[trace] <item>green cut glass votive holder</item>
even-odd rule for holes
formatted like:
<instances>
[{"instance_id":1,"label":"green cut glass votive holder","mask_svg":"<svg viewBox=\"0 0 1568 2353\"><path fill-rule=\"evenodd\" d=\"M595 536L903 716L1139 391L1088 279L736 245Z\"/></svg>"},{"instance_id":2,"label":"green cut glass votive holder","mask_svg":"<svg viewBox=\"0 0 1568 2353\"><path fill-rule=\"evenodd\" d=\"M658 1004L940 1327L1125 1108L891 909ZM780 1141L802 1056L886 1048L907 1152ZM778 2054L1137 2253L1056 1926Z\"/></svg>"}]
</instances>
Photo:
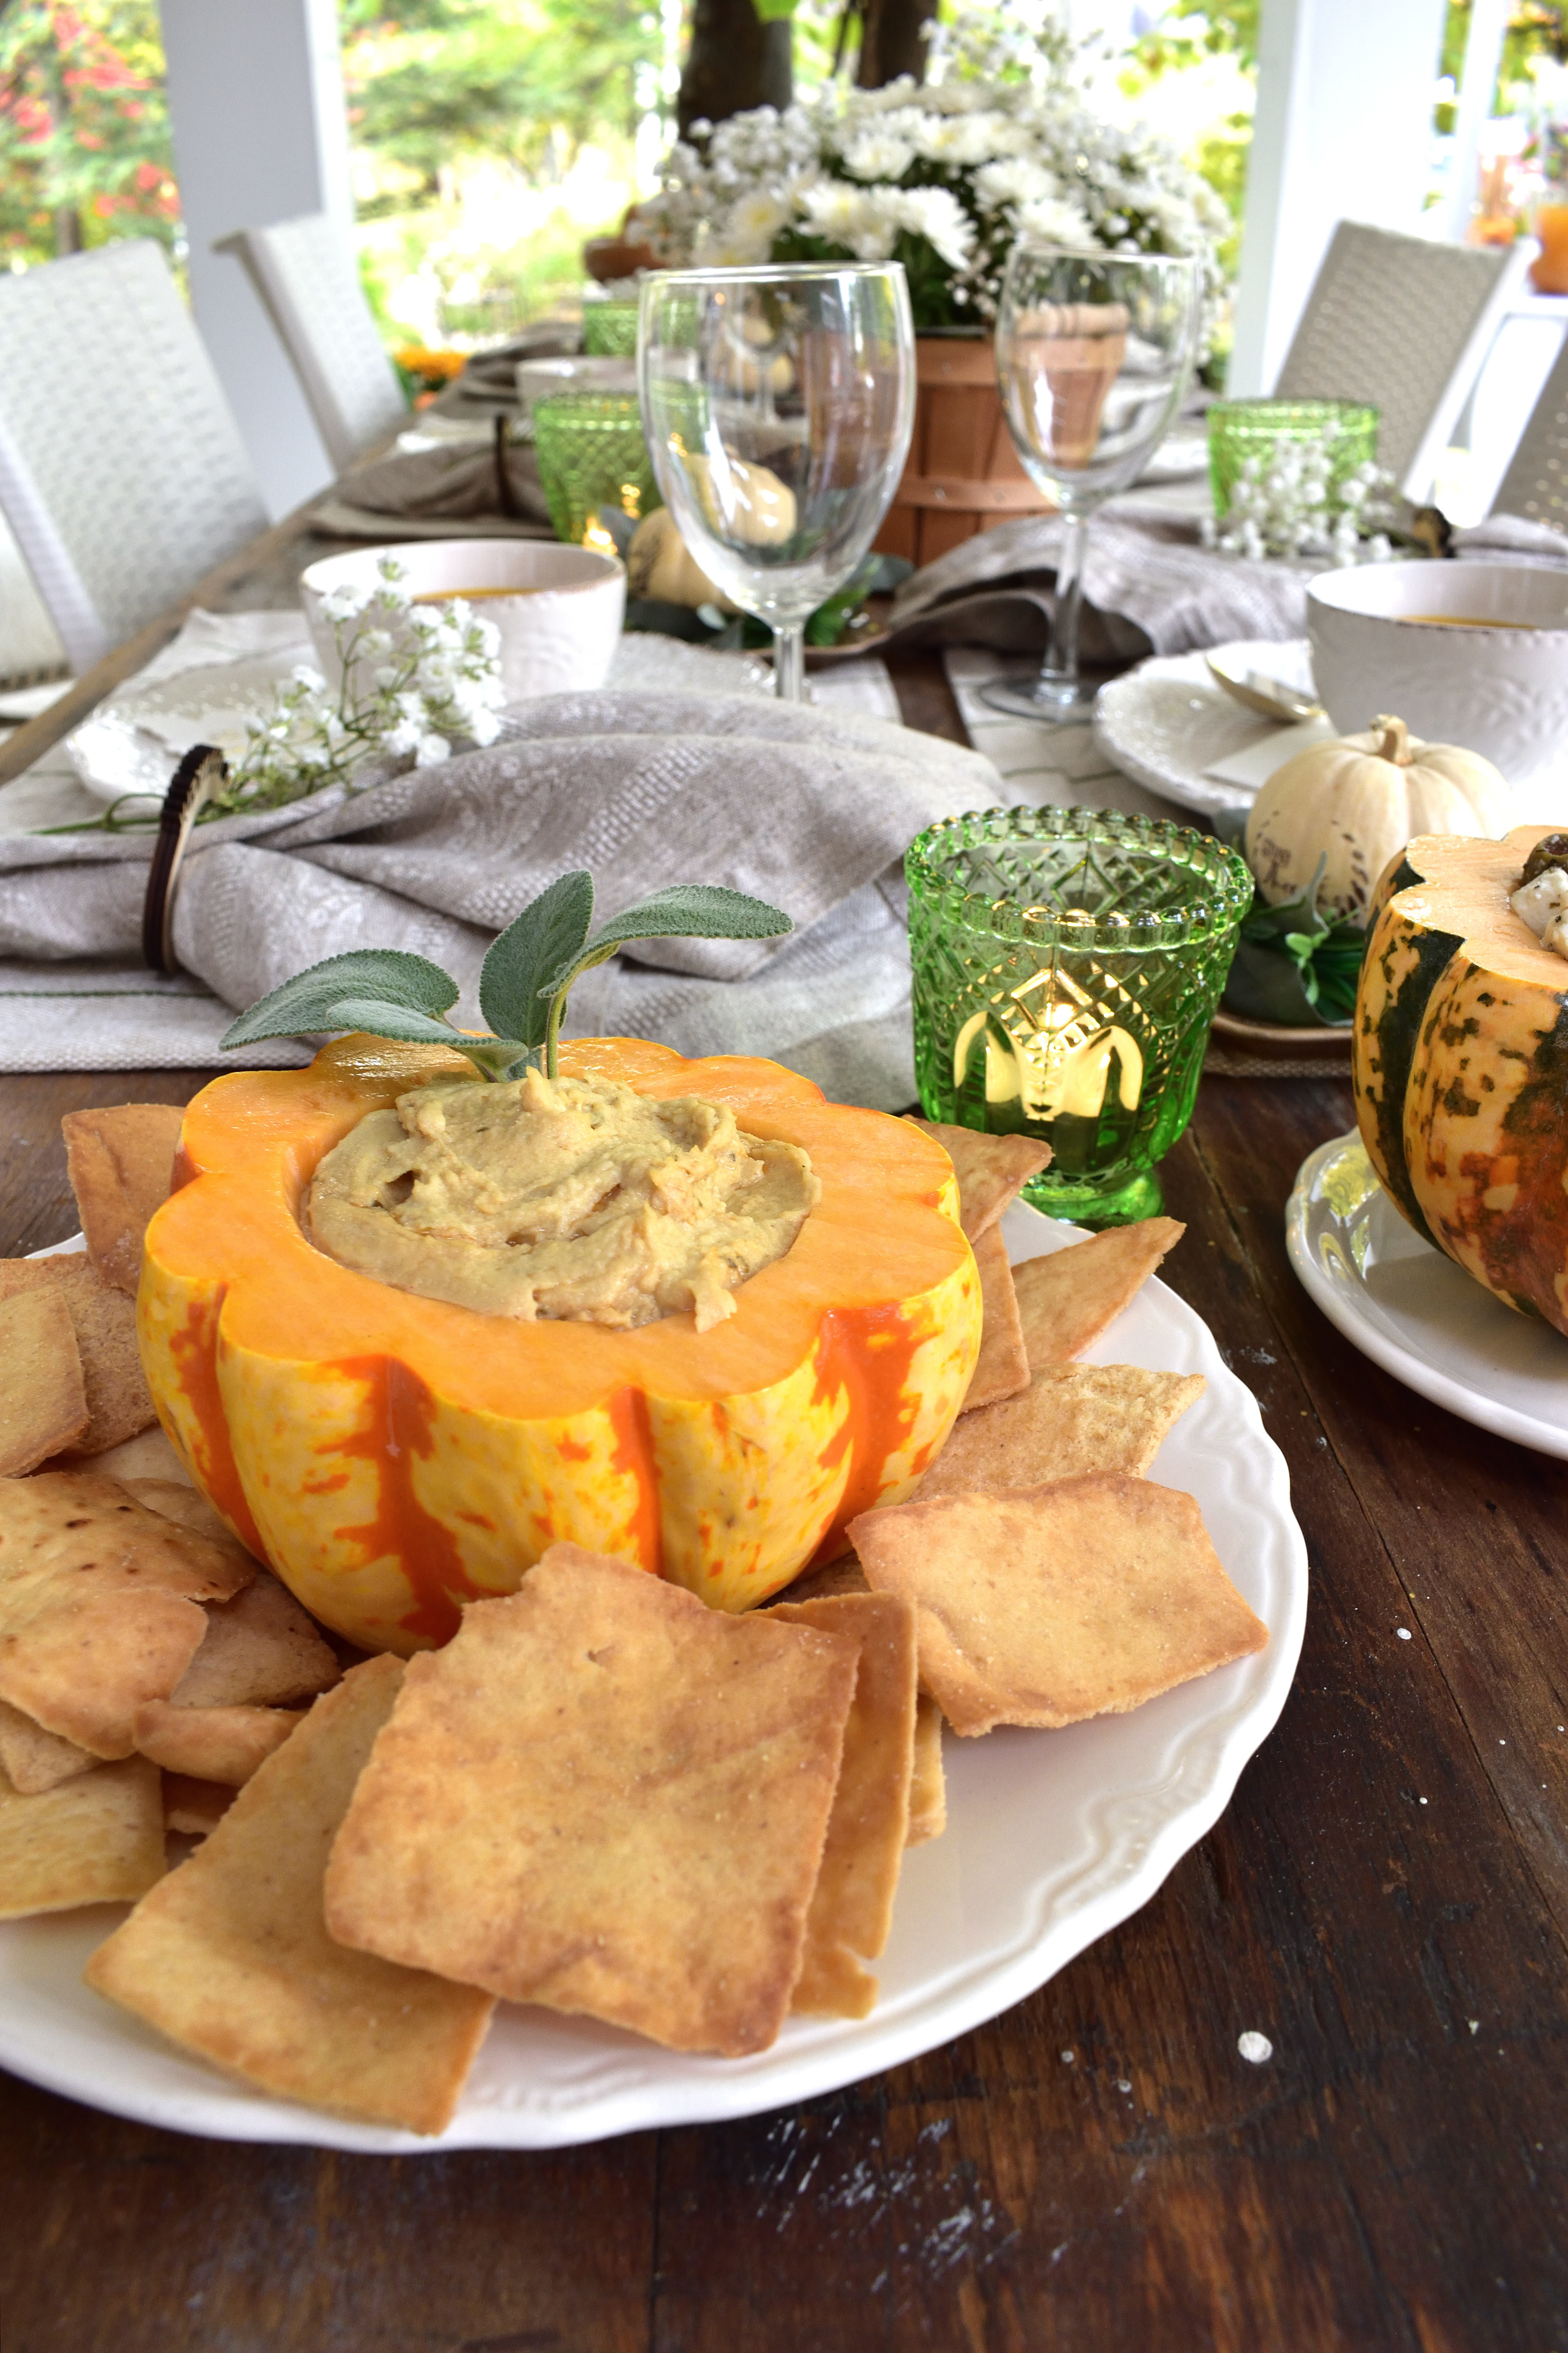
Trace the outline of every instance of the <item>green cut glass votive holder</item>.
<instances>
[{"instance_id":1,"label":"green cut glass votive holder","mask_svg":"<svg viewBox=\"0 0 1568 2353\"><path fill-rule=\"evenodd\" d=\"M1013 807L942 820L920 835L907 854L916 1075L926 1116L986 1133L1037 1135L1052 1145L1051 1166L1026 1187L1026 1198L1047 1214L1097 1229L1157 1214L1163 1199L1155 1166L1187 1126L1211 1025L1254 888L1244 857L1210 836L1163 820L1079 808Z\"/></svg>"},{"instance_id":2,"label":"green cut glass votive holder","mask_svg":"<svg viewBox=\"0 0 1568 2353\"><path fill-rule=\"evenodd\" d=\"M1233 490L1250 460L1257 460L1259 476L1267 472L1270 461L1283 445L1325 443L1329 452L1329 512L1337 511L1336 491L1355 468L1376 462L1380 411L1372 405L1337 401L1267 399L1218 401L1207 412L1209 465L1215 518L1223 521L1229 512Z\"/></svg>"},{"instance_id":3,"label":"green cut glass votive holder","mask_svg":"<svg viewBox=\"0 0 1568 2353\"><path fill-rule=\"evenodd\" d=\"M542 485L558 539L578 544L604 530L596 518L605 505L637 519L661 505L644 435L637 395L567 392L536 401L532 412L535 448Z\"/></svg>"},{"instance_id":4,"label":"green cut glass votive holder","mask_svg":"<svg viewBox=\"0 0 1568 2353\"><path fill-rule=\"evenodd\" d=\"M596 356L636 356L639 304L637 301L612 300L584 303L583 317L584 351L586 354Z\"/></svg>"}]
</instances>

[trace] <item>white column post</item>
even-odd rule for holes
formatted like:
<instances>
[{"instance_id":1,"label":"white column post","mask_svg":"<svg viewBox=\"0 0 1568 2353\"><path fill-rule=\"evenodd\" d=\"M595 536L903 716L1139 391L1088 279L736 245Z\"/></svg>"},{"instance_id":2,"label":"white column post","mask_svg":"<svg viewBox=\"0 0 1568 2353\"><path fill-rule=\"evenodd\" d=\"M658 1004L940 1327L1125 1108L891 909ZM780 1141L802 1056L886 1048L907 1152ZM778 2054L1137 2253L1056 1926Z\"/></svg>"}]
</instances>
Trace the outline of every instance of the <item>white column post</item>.
<instances>
[{"instance_id":1,"label":"white column post","mask_svg":"<svg viewBox=\"0 0 1568 2353\"><path fill-rule=\"evenodd\" d=\"M284 350L237 259L212 252L213 240L237 229L326 210L352 231L353 215L334 0L161 0L173 143L189 247L189 275L194 313L245 438L268 509L276 518L328 482L333 472Z\"/></svg>"},{"instance_id":2,"label":"white column post","mask_svg":"<svg viewBox=\"0 0 1568 2353\"><path fill-rule=\"evenodd\" d=\"M1262 0L1258 79L1236 309L1236 338L1226 390L1241 397L1270 391L1334 226L1342 217L1406 232L1418 229L1431 139L1431 115L1447 0Z\"/></svg>"}]
</instances>

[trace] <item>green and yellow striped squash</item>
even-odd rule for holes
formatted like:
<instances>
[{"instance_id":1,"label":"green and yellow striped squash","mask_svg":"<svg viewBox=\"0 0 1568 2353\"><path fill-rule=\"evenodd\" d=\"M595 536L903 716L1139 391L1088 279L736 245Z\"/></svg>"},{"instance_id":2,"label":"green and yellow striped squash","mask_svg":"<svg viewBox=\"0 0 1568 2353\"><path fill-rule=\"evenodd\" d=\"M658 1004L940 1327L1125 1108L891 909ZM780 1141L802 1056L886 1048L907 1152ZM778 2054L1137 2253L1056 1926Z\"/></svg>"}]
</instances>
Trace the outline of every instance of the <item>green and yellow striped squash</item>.
<instances>
[{"instance_id":1,"label":"green and yellow striped squash","mask_svg":"<svg viewBox=\"0 0 1568 2353\"><path fill-rule=\"evenodd\" d=\"M1361 1136L1384 1188L1413 1227L1511 1308L1568 1329L1568 960L1543 947L1509 903L1530 850L1550 828L1530 824L1495 840L1448 835L1419 836L1390 862L1375 890L1352 1030L1352 1077Z\"/></svg>"}]
</instances>

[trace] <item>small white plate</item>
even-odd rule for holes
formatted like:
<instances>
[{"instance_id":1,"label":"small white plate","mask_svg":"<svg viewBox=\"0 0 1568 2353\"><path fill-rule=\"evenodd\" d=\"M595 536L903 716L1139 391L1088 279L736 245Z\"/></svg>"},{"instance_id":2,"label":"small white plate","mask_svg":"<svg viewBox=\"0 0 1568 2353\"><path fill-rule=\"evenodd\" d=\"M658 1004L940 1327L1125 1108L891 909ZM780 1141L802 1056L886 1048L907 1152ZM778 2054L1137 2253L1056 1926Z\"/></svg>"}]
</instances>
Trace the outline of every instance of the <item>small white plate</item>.
<instances>
[{"instance_id":1,"label":"small white plate","mask_svg":"<svg viewBox=\"0 0 1568 2353\"><path fill-rule=\"evenodd\" d=\"M401 2153L476 2147L520 2149L575 2145L631 2130L759 2114L829 2093L935 2049L1012 2007L1144 1904L1225 1810L1243 1767L1275 1724L1290 1686L1304 1632L1308 1574L1304 1543L1290 1509L1288 1470L1250 1392L1226 1365L1205 1323L1158 1280L1148 1283L1088 1359L1204 1374L1207 1388L1162 1447L1152 1475L1195 1496L1223 1565L1271 1633L1267 1648L1133 1710L1054 1732L1004 1729L980 1740L945 1739L949 1817L946 1833L906 1856L877 2009L861 2022L791 2018L773 2049L742 2061L684 2056L590 2021L502 2004L451 2126L438 2140L346 2122L233 2086L81 1986L84 1961L122 1915L109 1907L0 1925L0 2065L47 2088L148 2124L220 2138ZM1068 1247L1083 1236L1020 1204L1010 1209L1003 1229L1015 1261Z\"/></svg>"},{"instance_id":2,"label":"small white plate","mask_svg":"<svg viewBox=\"0 0 1568 2353\"><path fill-rule=\"evenodd\" d=\"M1321 1145L1301 1166L1287 1209L1287 1243L1293 1269L1314 1302L1353 1345L1414 1391L1489 1432L1568 1460L1568 1339L1546 1324L1517 1314L1412 1229L1379 1185L1358 1134L1352 1132Z\"/></svg>"},{"instance_id":3,"label":"small white plate","mask_svg":"<svg viewBox=\"0 0 1568 2353\"><path fill-rule=\"evenodd\" d=\"M232 764L247 747L246 719L266 717L272 711L276 690L310 653L307 645L289 652L187 669L155 683L142 685L107 702L65 740L65 750L84 787L105 803L129 793L163 797L182 755L198 742L215 744Z\"/></svg>"},{"instance_id":4,"label":"small white plate","mask_svg":"<svg viewBox=\"0 0 1568 2353\"><path fill-rule=\"evenodd\" d=\"M1243 707L1214 681L1204 650L1175 656L1152 658L1100 689L1093 717L1093 732L1100 749L1117 768L1145 788L1208 817L1250 807L1257 790L1215 779L1204 773L1215 763L1287 731ZM1233 641L1220 649L1239 667L1255 670L1308 691L1313 691L1305 639L1288 641Z\"/></svg>"}]
</instances>

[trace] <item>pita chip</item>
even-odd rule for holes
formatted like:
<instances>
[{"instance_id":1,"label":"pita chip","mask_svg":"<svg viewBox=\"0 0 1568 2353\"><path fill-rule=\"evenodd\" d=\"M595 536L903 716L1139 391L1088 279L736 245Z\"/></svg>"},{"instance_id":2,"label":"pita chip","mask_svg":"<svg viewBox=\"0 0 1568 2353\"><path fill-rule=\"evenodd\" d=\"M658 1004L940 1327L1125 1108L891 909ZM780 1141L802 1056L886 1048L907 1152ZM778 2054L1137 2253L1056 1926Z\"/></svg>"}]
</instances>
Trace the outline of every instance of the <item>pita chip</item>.
<instances>
[{"instance_id":1,"label":"pita chip","mask_svg":"<svg viewBox=\"0 0 1568 2353\"><path fill-rule=\"evenodd\" d=\"M912 1846L941 1835L945 1831L947 1815L942 1747L943 1721L940 1708L931 1694L922 1691L919 1695L916 1715L907 1843Z\"/></svg>"},{"instance_id":2,"label":"pita chip","mask_svg":"<svg viewBox=\"0 0 1568 2353\"><path fill-rule=\"evenodd\" d=\"M198 1710L268 1707L309 1698L338 1683L342 1674L338 1660L306 1611L287 1588L268 1571L258 1569L251 1583L231 1600L208 1606L205 1635L191 1664L171 1695L177 1709Z\"/></svg>"},{"instance_id":3,"label":"pita chip","mask_svg":"<svg viewBox=\"0 0 1568 2353\"><path fill-rule=\"evenodd\" d=\"M807 1569L764 1606L771 1609L780 1604L804 1602L846 1594L863 1594L869 1590L857 1556L845 1536L843 1553L826 1564Z\"/></svg>"},{"instance_id":4,"label":"pita chip","mask_svg":"<svg viewBox=\"0 0 1568 2353\"><path fill-rule=\"evenodd\" d=\"M1030 1367L1070 1361L1090 1346L1123 1310L1186 1230L1183 1223L1159 1216L1106 1230L1046 1256L1025 1261L1012 1270Z\"/></svg>"},{"instance_id":5,"label":"pita chip","mask_svg":"<svg viewBox=\"0 0 1568 2353\"><path fill-rule=\"evenodd\" d=\"M136 1343L134 1302L103 1280L84 1252L64 1252L34 1259L0 1261L0 1303L39 1289L56 1291L68 1309L79 1360L89 1415L88 1424L70 1442L72 1451L91 1456L119 1444L150 1427L156 1419Z\"/></svg>"},{"instance_id":6,"label":"pita chip","mask_svg":"<svg viewBox=\"0 0 1568 2353\"><path fill-rule=\"evenodd\" d=\"M915 1499L925 1503L943 1494L997 1493L1102 1471L1142 1476L1148 1472L1169 1429L1204 1391L1203 1376L1151 1372L1138 1366L1062 1366L1043 1367L1021 1394L962 1417L921 1482Z\"/></svg>"},{"instance_id":7,"label":"pita chip","mask_svg":"<svg viewBox=\"0 0 1568 2353\"><path fill-rule=\"evenodd\" d=\"M22 1475L79 1440L88 1429L89 1419L81 1365L68 1308L59 1289L46 1285L0 1300L0 1476Z\"/></svg>"},{"instance_id":8,"label":"pita chip","mask_svg":"<svg viewBox=\"0 0 1568 2353\"><path fill-rule=\"evenodd\" d=\"M0 1700L0 1767L20 1795L37 1795L95 1767L100 1761L88 1751L44 1729L18 1709Z\"/></svg>"},{"instance_id":9,"label":"pita chip","mask_svg":"<svg viewBox=\"0 0 1568 2353\"><path fill-rule=\"evenodd\" d=\"M208 1835L234 1801L237 1793L233 1787L167 1772L162 1776L165 1828L168 1831L200 1838Z\"/></svg>"},{"instance_id":10,"label":"pita chip","mask_svg":"<svg viewBox=\"0 0 1568 2353\"><path fill-rule=\"evenodd\" d=\"M1057 1727L1105 1713L1123 1713L1178 1684L1263 1647L1268 1633L1224 1571L1191 1495L1114 1472L1006 1494L951 1496L861 1515L850 1526L873 1589L901 1592L917 1609L920 1678L960 1736L980 1736L999 1724Z\"/></svg>"},{"instance_id":11,"label":"pita chip","mask_svg":"<svg viewBox=\"0 0 1568 2353\"><path fill-rule=\"evenodd\" d=\"M148 1509L221 1545L233 1546L237 1541L220 1514L189 1481L125 1472L112 1474Z\"/></svg>"},{"instance_id":12,"label":"pita chip","mask_svg":"<svg viewBox=\"0 0 1568 2353\"><path fill-rule=\"evenodd\" d=\"M886 1947L909 1821L917 1701L914 1611L897 1595L866 1593L777 1605L772 1618L852 1638L859 1646L858 1670L822 1861L809 1911L804 1960L790 2003L794 2011L858 2018L870 2012L878 1983L861 1964Z\"/></svg>"},{"instance_id":13,"label":"pita chip","mask_svg":"<svg viewBox=\"0 0 1568 2353\"><path fill-rule=\"evenodd\" d=\"M154 1698L138 1706L132 1728L137 1751L168 1771L207 1781L242 1787L303 1721L300 1712L257 1706L189 1706Z\"/></svg>"},{"instance_id":14,"label":"pita chip","mask_svg":"<svg viewBox=\"0 0 1568 2353\"><path fill-rule=\"evenodd\" d=\"M1040 1173L1052 1160L1051 1147L1042 1140L1022 1134L994 1135L962 1126L916 1117L913 1122L944 1147L952 1162L959 1187L961 1223L972 1243L997 1220L1031 1176Z\"/></svg>"},{"instance_id":15,"label":"pita chip","mask_svg":"<svg viewBox=\"0 0 1568 2353\"><path fill-rule=\"evenodd\" d=\"M1006 1249L997 1226L986 1229L972 1245L980 1279L983 1305L983 1327L980 1351L962 1409L964 1413L994 1403L1028 1388L1029 1367Z\"/></svg>"},{"instance_id":16,"label":"pita chip","mask_svg":"<svg viewBox=\"0 0 1568 2353\"><path fill-rule=\"evenodd\" d=\"M488 1996L340 1946L326 1932L321 1891L326 1860L377 1733L390 1714L403 1672L399 1661L382 1656L351 1672L338 1689L317 1703L297 1734L253 1778L189 1858L158 1885L87 1963L85 1982L180 2045L260 2091L373 2122L435 2135L449 2121L494 2007Z\"/></svg>"},{"instance_id":17,"label":"pita chip","mask_svg":"<svg viewBox=\"0 0 1568 2353\"><path fill-rule=\"evenodd\" d=\"M163 1809L157 1771L138 1758L94 1768L41 1793L21 1794L7 1779L0 1779L0 1920L104 1903L135 1902L163 1876L165 1866Z\"/></svg>"},{"instance_id":18,"label":"pita chip","mask_svg":"<svg viewBox=\"0 0 1568 2353\"><path fill-rule=\"evenodd\" d=\"M136 1711L147 1699L166 1698L187 1669L208 1628L201 1601L227 1599L254 1574L254 1564L236 1547L226 1551L147 1510L116 1482L87 1471L41 1472L27 1480L0 1481L0 1696L44 1727L100 1757L116 1758L132 1753Z\"/></svg>"},{"instance_id":19,"label":"pita chip","mask_svg":"<svg viewBox=\"0 0 1568 2353\"><path fill-rule=\"evenodd\" d=\"M676 2049L742 2056L775 2040L798 1974L858 1670L858 1644L762 1611L733 1617L643 1571L563 1542L549 1547L515 1596L470 1604L452 1641L408 1662L401 1697L358 1787L327 1871L326 1915L343 1943L521 2000L598 2018Z\"/></svg>"},{"instance_id":20,"label":"pita chip","mask_svg":"<svg viewBox=\"0 0 1568 2353\"><path fill-rule=\"evenodd\" d=\"M153 1212L168 1196L183 1116L179 1107L162 1103L123 1105L68 1113L62 1120L68 1178L77 1202L90 1259L104 1280L132 1298L138 1287L145 1228Z\"/></svg>"}]
</instances>

